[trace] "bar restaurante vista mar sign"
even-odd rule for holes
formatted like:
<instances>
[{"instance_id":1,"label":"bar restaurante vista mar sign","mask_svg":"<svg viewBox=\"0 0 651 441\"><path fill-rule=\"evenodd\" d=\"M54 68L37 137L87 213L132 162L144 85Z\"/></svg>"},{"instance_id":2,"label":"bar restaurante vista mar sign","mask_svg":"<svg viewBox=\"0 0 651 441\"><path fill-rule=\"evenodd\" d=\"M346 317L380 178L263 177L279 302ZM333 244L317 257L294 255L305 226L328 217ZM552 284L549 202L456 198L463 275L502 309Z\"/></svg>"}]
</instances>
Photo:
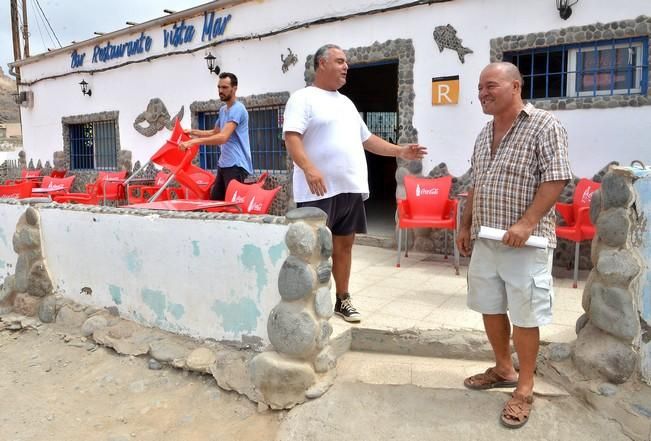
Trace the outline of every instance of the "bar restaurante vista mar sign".
<instances>
[{"instance_id":1,"label":"bar restaurante vista mar sign","mask_svg":"<svg viewBox=\"0 0 651 441\"><path fill-rule=\"evenodd\" d=\"M153 43L153 37L143 31L139 36L131 40L117 44L109 42L93 47L91 63L104 63L116 59L147 53L151 50ZM196 26L187 24L184 20L162 29L163 48L175 48L192 42L197 34ZM215 12L204 12L203 27L201 31L201 41L210 41L224 34L227 25L231 19L231 15L215 17ZM71 54L71 69L83 67L87 54L84 52L80 53L75 49Z\"/></svg>"}]
</instances>

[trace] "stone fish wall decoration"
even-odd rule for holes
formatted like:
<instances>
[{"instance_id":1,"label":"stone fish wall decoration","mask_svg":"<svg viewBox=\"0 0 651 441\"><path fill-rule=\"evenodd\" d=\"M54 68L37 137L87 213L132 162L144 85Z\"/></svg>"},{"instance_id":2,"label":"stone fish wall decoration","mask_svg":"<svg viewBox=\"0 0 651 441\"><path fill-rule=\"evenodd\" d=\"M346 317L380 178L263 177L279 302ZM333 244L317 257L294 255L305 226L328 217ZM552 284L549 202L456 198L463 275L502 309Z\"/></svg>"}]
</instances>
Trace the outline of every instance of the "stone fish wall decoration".
<instances>
[{"instance_id":1,"label":"stone fish wall decoration","mask_svg":"<svg viewBox=\"0 0 651 441\"><path fill-rule=\"evenodd\" d=\"M282 67L282 71L283 73L287 73L290 67L291 66L295 65L297 63L298 59L297 55L292 52L290 48L288 48L289 53L286 57L284 54L281 54Z\"/></svg>"},{"instance_id":2,"label":"stone fish wall decoration","mask_svg":"<svg viewBox=\"0 0 651 441\"><path fill-rule=\"evenodd\" d=\"M150 137L154 135L165 127L169 130L173 129L174 122L177 118L182 120L184 113L184 109L183 105L175 117L171 118L162 100L158 98L152 98L149 102L145 111L138 115L135 120L133 126L139 133L145 136ZM148 122L147 126L142 125L143 122Z\"/></svg>"},{"instance_id":3,"label":"stone fish wall decoration","mask_svg":"<svg viewBox=\"0 0 651 441\"><path fill-rule=\"evenodd\" d=\"M465 63L465 55L473 53L471 49L465 47L461 44L462 40L456 36L457 32L455 28L449 24L445 26L437 26L433 32L433 37L437 45L440 52L441 52L446 48L457 52L459 58L462 63Z\"/></svg>"}]
</instances>

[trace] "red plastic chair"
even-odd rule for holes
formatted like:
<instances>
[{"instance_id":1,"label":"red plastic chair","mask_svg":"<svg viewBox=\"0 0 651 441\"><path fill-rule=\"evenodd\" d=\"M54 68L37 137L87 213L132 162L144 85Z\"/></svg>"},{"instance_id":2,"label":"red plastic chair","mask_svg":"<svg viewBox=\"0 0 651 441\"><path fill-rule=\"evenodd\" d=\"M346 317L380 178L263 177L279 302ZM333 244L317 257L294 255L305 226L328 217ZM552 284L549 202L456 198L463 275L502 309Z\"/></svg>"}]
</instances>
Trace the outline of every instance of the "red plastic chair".
<instances>
[{"instance_id":1,"label":"red plastic chair","mask_svg":"<svg viewBox=\"0 0 651 441\"><path fill-rule=\"evenodd\" d=\"M12 185L19 184L25 181L29 181L34 183L34 188L39 186L42 178L41 174L41 169L36 169L32 170L26 169L22 169L20 178L16 179L5 180L4 183L6 185Z\"/></svg>"},{"instance_id":2,"label":"red plastic chair","mask_svg":"<svg viewBox=\"0 0 651 441\"><path fill-rule=\"evenodd\" d=\"M109 200L113 201L118 200L122 200L125 198L124 187L122 183L126 179L127 171L112 172L99 171L98 176L94 183L86 184L86 193L70 193L59 195L53 197L54 201L60 203L74 203L90 205L97 205L101 202ZM120 180L122 182L108 181L108 179L113 180Z\"/></svg>"},{"instance_id":3,"label":"red plastic chair","mask_svg":"<svg viewBox=\"0 0 651 441\"><path fill-rule=\"evenodd\" d=\"M267 214L277 193L278 193L282 186L279 186L270 190L266 190L255 184L253 184L242 206L244 213L253 214Z\"/></svg>"},{"instance_id":4,"label":"red plastic chair","mask_svg":"<svg viewBox=\"0 0 651 441\"><path fill-rule=\"evenodd\" d=\"M132 185L128 187L128 195L127 193L128 204L142 203L148 201L167 181L170 178L171 174L163 171L158 171L153 181L152 185ZM164 200L160 196L158 200Z\"/></svg>"},{"instance_id":5,"label":"red plastic chair","mask_svg":"<svg viewBox=\"0 0 651 441\"><path fill-rule=\"evenodd\" d=\"M577 289L578 283L578 267L581 241L590 240L594 237L595 231L595 227L591 222L589 213L592 196L594 192L600 188L600 184L594 181L582 177L577 184L575 190L572 204L556 203L556 209L564 221L565 225L558 225L556 228L556 235L561 238L575 242L575 255L574 262L573 287Z\"/></svg>"},{"instance_id":6,"label":"red plastic chair","mask_svg":"<svg viewBox=\"0 0 651 441\"><path fill-rule=\"evenodd\" d=\"M64 194L69 193L74 181L75 177L74 175L63 178L53 178L49 176L45 176L41 184L40 189L52 189L56 187L62 187L61 189L48 192L35 192L33 188L32 195L34 197L40 197L48 195L60 195Z\"/></svg>"},{"instance_id":7,"label":"red plastic chair","mask_svg":"<svg viewBox=\"0 0 651 441\"><path fill-rule=\"evenodd\" d=\"M52 170L50 174L50 177L59 178L64 178L67 173L67 170L63 169L65 170Z\"/></svg>"},{"instance_id":8,"label":"red plastic chair","mask_svg":"<svg viewBox=\"0 0 651 441\"><path fill-rule=\"evenodd\" d=\"M0 198L11 198L20 199L32 197L31 196L34 183L27 180L16 184L0 185Z\"/></svg>"},{"instance_id":9,"label":"red plastic chair","mask_svg":"<svg viewBox=\"0 0 651 441\"><path fill-rule=\"evenodd\" d=\"M37 178L41 176L41 169L27 170L29 169L22 169L21 172L21 179L30 178Z\"/></svg>"},{"instance_id":10,"label":"red plastic chair","mask_svg":"<svg viewBox=\"0 0 651 441\"><path fill-rule=\"evenodd\" d=\"M171 171L173 177L187 192L189 198L210 199L210 192L215 179L213 174L193 164L192 161L199 149L198 145L193 146L185 151L179 150L178 143L191 139L188 135L184 133L177 118L172 134L169 140L152 156L151 161L156 164Z\"/></svg>"},{"instance_id":11,"label":"red plastic chair","mask_svg":"<svg viewBox=\"0 0 651 441\"><path fill-rule=\"evenodd\" d=\"M245 212L246 207L245 204L250 193L255 188L261 188L264 184L268 175L265 171L255 182L249 184L240 182L234 179L230 181L226 189L224 200L228 202L235 202L239 204L240 209L233 207L222 207L209 209L206 211L219 212L225 212L240 213Z\"/></svg>"},{"instance_id":12,"label":"red plastic chair","mask_svg":"<svg viewBox=\"0 0 651 441\"><path fill-rule=\"evenodd\" d=\"M456 245L456 221L457 201L448 197L452 182L452 176L437 178L423 178L407 175L404 179L406 194L406 199L398 199L397 204L398 222L397 259L396 266L400 268L400 260L402 236L402 229L425 228L452 230L453 236L456 274L459 275L459 254ZM408 257L408 244L406 243L405 257ZM409 239L406 235L405 242Z\"/></svg>"}]
</instances>

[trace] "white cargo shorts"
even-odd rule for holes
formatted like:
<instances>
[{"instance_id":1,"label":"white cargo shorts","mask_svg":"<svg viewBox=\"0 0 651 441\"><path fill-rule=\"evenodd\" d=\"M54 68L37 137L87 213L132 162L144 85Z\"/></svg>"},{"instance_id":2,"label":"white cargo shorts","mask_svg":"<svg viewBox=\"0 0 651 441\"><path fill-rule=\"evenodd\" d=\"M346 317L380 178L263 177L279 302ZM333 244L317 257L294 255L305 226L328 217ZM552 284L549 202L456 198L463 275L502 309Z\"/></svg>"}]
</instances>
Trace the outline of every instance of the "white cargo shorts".
<instances>
[{"instance_id":1,"label":"white cargo shorts","mask_svg":"<svg viewBox=\"0 0 651 441\"><path fill-rule=\"evenodd\" d=\"M467 304L469 308L483 314L508 314L512 323L516 326L524 328L532 328L550 324L552 320L553 289L551 272L553 256L553 249L544 249L526 246L521 248L508 247L499 241L487 239L477 239L474 243L468 274L468 291Z\"/></svg>"}]
</instances>

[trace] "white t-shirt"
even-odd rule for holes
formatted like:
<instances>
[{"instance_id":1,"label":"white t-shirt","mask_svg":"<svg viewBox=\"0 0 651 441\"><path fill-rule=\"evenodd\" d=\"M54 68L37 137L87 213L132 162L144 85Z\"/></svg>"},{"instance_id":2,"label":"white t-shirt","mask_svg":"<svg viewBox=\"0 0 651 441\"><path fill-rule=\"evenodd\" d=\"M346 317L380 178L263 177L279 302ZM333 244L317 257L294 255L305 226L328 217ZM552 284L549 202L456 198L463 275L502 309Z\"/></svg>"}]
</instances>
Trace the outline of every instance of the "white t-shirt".
<instances>
[{"instance_id":1,"label":"white t-shirt","mask_svg":"<svg viewBox=\"0 0 651 441\"><path fill-rule=\"evenodd\" d=\"M293 184L294 198L296 202L307 202L332 197L341 193L361 193L366 200L369 192L366 159L362 143L372 135L351 100L337 91L329 91L312 86L293 92L286 105L284 114L283 137L286 132L296 132L302 135L305 152L310 161L324 176L327 193L321 197L310 193L303 171L294 163Z\"/></svg>"}]
</instances>

